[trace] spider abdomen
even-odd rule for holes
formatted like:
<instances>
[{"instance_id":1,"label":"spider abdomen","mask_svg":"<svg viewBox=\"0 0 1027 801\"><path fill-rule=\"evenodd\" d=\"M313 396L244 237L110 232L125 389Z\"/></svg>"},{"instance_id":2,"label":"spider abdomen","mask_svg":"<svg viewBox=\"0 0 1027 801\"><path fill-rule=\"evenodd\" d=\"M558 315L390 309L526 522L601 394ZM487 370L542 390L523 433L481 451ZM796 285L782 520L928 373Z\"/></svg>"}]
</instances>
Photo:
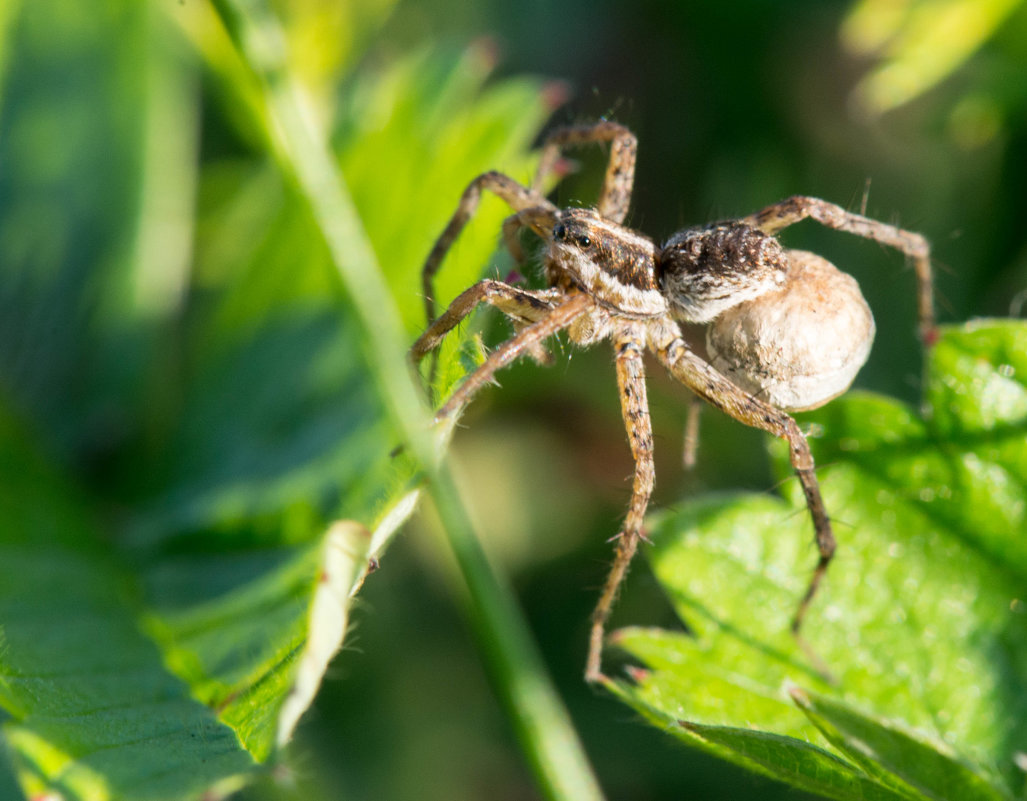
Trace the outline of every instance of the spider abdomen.
<instances>
[{"instance_id":1,"label":"spider abdomen","mask_svg":"<svg viewBox=\"0 0 1027 801\"><path fill-rule=\"evenodd\" d=\"M840 271L825 259L811 252L787 250L787 279L781 287L730 308L717 317L707 330L707 347L712 365L744 390L786 411L816 408L846 391L869 356L875 330L872 314L854 278Z\"/></svg>"}]
</instances>

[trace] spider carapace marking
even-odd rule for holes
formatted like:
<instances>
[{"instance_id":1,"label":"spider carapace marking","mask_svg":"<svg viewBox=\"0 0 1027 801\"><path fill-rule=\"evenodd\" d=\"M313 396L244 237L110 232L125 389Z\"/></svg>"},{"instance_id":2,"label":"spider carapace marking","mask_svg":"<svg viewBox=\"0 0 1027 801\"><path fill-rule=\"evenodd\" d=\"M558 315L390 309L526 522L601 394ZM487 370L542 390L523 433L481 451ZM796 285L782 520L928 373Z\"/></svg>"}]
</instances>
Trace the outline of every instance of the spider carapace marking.
<instances>
[{"instance_id":1,"label":"spider carapace marking","mask_svg":"<svg viewBox=\"0 0 1027 801\"><path fill-rule=\"evenodd\" d=\"M547 137L535 178L528 187L498 172L483 173L470 183L422 269L426 308L431 325L410 349L416 363L437 347L445 335L481 303L491 304L513 320L517 333L494 350L435 413L437 422L454 416L497 371L520 356L544 357L544 340L563 330L579 346L611 340L623 417L635 466L630 505L617 541L615 558L592 617L585 676L588 681L602 680L601 657L605 627L619 587L643 535L643 521L654 483L653 442L642 358L646 350L697 397L739 421L785 440L812 519L819 559L791 623L796 637L835 550L835 538L820 492L807 439L788 412L818 407L847 389L867 357L874 334L873 317L854 280L814 253L784 249L775 236L784 228L806 218L896 248L912 262L916 273L920 335L927 345L936 339L929 248L923 236L855 214L820 199L799 196L777 203L753 215L678 232L662 245L623 225L631 195L637 147L634 135L621 124L604 122L559 128ZM519 234L527 227L546 244L542 261L548 289L528 290L494 280L483 280L461 293L436 320L431 284L443 258L478 205L482 189L500 196L515 212L502 225L505 244L518 263L524 260ZM555 207L539 190L564 146L609 141L610 160L595 209ZM707 358L694 351L682 337L681 322L706 324Z\"/></svg>"}]
</instances>

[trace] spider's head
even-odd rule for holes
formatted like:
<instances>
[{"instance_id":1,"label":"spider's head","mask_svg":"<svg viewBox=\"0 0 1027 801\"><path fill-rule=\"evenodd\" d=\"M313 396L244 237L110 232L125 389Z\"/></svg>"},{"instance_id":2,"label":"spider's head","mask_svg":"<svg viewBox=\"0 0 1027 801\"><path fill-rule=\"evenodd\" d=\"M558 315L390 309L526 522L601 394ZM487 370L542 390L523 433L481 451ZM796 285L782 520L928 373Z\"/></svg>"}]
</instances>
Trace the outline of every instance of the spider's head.
<instances>
[{"instance_id":1,"label":"spider's head","mask_svg":"<svg viewBox=\"0 0 1027 801\"><path fill-rule=\"evenodd\" d=\"M674 235L661 250L657 257L659 281L676 317L689 322L703 323L711 321L729 308L784 286L787 277L788 261L785 251L774 237L744 223L726 222L686 230Z\"/></svg>"},{"instance_id":2,"label":"spider's head","mask_svg":"<svg viewBox=\"0 0 1027 801\"><path fill-rule=\"evenodd\" d=\"M570 208L559 211L551 220L551 228L532 227L549 241L544 261L551 284L566 279L604 304L629 313L658 314L666 311L666 305L659 293L655 270L656 249L652 240L601 216L593 209Z\"/></svg>"}]
</instances>

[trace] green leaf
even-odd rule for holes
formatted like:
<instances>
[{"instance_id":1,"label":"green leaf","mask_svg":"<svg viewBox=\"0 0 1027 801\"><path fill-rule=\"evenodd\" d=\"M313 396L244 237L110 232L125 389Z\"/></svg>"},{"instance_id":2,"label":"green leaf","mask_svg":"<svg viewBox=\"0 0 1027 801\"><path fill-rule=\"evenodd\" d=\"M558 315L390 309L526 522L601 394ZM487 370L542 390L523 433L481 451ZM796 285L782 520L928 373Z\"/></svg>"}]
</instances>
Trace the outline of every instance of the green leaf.
<instances>
[{"instance_id":1,"label":"green leaf","mask_svg":"<svg viewBox=\"0 0 1027 801\"><path fill-rule=\"evenodd\" d=\"M0 716L7 753L25 795L123 799L219 797L277 761L343 639L350 601L370 563L414 508L416 476L376 392L361 331L303 194L273 162L272 134L253 106L252 76L240 70L216 22L198 5L168 7L222 85L203 97L205 115L225 115L248 134L202 151L190 127L200 103L197 63L162 11L126 2L94 14L64 0L46 0L11 12L0 134L0 160L19 167L0 172L0 558ZM423 325L412 286L424 256L476 165L527 164L526 148L546 108L534 81L509 81L483 89L488 67L479 56L424 54L350 78L339 92L338 159L354 167L353 187L389 279L412 302L405 322L413 331ZM483 235L463 249L459 268L479 271L496 242ZM346 125L357 92L382 113L371 127ZM418 195L394 191L430 165L450 170ZM462 134L458 126L476 118L489 122ZM424 79L428 73L450 77L439 86ZM419 119L434 120L425 140Z\"/></svg>"},{"instance_id":2,"label":"green leaf","mask_svg":"<svg viewBox=\"0 0 1027 801\"><path fill-rule=\"evenodd\" d=\"M791 694L796 702L817 725L830 742L871 773L879 775L884 782L905 788L915 797L973 799L993 801L1007 797L989 782L995 778L982 776L974 766L966 763L941 742L903 731L897 726L875 721L842 704L794 689Z\"/></svg>"},{"instance_id":3,"label":"green leaf","mask_svg":"<svg viewBox=\"0 0 1027 801\"><path fill-rule=\"evenodd\" d=\"M34 796L57 790L72 798L186 798L203 796L210 787L231 788L287 740L344 635L348 602L362 580L372 546L377 553L409 510L410 502L383 526L376 543L358 523L337 523L319 540L295 547L216 549L197 538L154 561L123 559L102 544L109 533L98 528L83 496L50 467L19 431L18 421L6 413L0 419L0 447L9 456L0 479L0 620L0 703L12 716L3 729L25 792Z\"/></svg>"},{"instance_id":4,"label":"green leaf","mask_svg":"<svg viewBox=\"0 0 1027 801\"><path fill-rule=\"evenodd\" d=\"M705 740L716 747L730 750L747 760L750 768L759 769L767 775L787 782L805 791L838 797L865 800L895 801L904 797L873 782L846 763L824 750L802 741L769 733L743 729L684 724L682 728L689 729L694 736Z\"/></svg>"},{"instance_id":5,"label":"green leaf","mask_svg":"<svg viewBox=\"0 0 1027 801\"><path fill-rule=\"evenodd\" d=\"M799 739L751 729L706 725L674 719L634 694L633 689L623 684L610 684L611 689L627 702L633 704L652 723L688 745L722 758L756 773L787 782L805 791L846 799L857 799L861 801L896 801L906 797L871 780L851 765L826 750ZM635 672L636 677L642 679L645 673Z\"/></svg>"},{"instance_id":6,"label":"green leaf","mask_svg":"<svg viewBox=\"0 0 1027 801\"><path fill-rule=\"evenodd\" d=\"M777 734L758 767L785 781L837 798L863 797L851 788L815 786L821 767L812 763L795 778L800 740L837 754L862 783L913 798L1012 798L1024 782L1017 763L1027 741L1027 561L1022 540L1027 503L1027 326L1015 321L984 321L946 329L930 356L926 420L911 408L882 397L855 392L802 419L811 427L819 480L839 541L837 555L802 629L808 652L789 635L789 623L816 561L803 499L781 446L772 447L788 500L761 495L712 496L689 501L651 521L654 571L691 634L634 629L617 632L615 642L649 667L619 691L645 714L685 722L686 739L734 761L752 762L752 745L770 741L740 736L738 728Z\"/></svg>"},{"instance_id":7,"label":"green leaf","mask_svg":"<svg viewBox=\"0 0 1027 801\"><path fill-rule=\"evenodd\" d=\"M253 767L253 759L239 744L233 731L190 695L188 686L166 671L159 650L139 632L135 594L129 572L101 547L101 536L79 494L48 466L18 432L16 421L6 412L0 419L0 443L12 460L4 462L0 499L4 520L0 535L0 617L3 641L0 650L0 701L12 717L3 727L24 791L34 797L56 789L73 798L198 796L207 786L231 779Z\"/></svg>"}]
</instances>

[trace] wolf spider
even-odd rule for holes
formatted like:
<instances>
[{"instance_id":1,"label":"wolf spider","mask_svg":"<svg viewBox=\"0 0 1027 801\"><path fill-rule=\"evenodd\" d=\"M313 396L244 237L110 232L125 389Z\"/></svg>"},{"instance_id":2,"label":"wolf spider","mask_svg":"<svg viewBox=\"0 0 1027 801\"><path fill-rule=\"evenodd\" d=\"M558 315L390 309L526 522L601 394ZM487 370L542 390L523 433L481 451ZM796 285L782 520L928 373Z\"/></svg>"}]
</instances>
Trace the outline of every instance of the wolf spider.
<instances>
[{"instance_id":1,"label":"wolf spider","mask_svg":"<svg viewBox=\"0 0 1027 801\"><path fill-rule=\"evenodd\" d=\"M424 298L430 326L410 349L415 364L438 347L444 337L481 303L491 304L513 320L517 332L492 352L435 413L436 422L453 417L503 367L524 354L543 359L545 339L566 329L570 341L583 346L611 339L622 412L635 465L631 498L610 571L592 616L585 676L590 683L602 679L601 656L605 628L615 597L643 533L643 521L654 483L653 443L642 356L647 350L696 396L739 421L786 440L815 530L819 559L790 625L799 642L802 622L837 546L805 436L788 412L817 407L845 391L868 356L874 330L873 319L855 281L815 254L783 249L775 237L779 231L806 218L896 248L913 262L917 276L920 335L929 345L935 337L929 246L923 237L811 197L795 196L743 218L688 229L674 235L663 245L622 225L632 195L637 138L621 124L602 122L558 128L545 140L538 169L530 187L494 170L477 176L464 191L457 208L423 267ZM502 225L505 244L517 262L525 260L518 234L526 227L543 240L546 289L530 290L486 278L460 294L436 320L432 280L443 258L479 204L482 189L498 195L515 211ZM596 208L558 208L541 193L542 183L558 162L563 146L608 141L609 160ZM678 322L707 324L708 362L686 343Z\"/></svg>"}]
</instances>

